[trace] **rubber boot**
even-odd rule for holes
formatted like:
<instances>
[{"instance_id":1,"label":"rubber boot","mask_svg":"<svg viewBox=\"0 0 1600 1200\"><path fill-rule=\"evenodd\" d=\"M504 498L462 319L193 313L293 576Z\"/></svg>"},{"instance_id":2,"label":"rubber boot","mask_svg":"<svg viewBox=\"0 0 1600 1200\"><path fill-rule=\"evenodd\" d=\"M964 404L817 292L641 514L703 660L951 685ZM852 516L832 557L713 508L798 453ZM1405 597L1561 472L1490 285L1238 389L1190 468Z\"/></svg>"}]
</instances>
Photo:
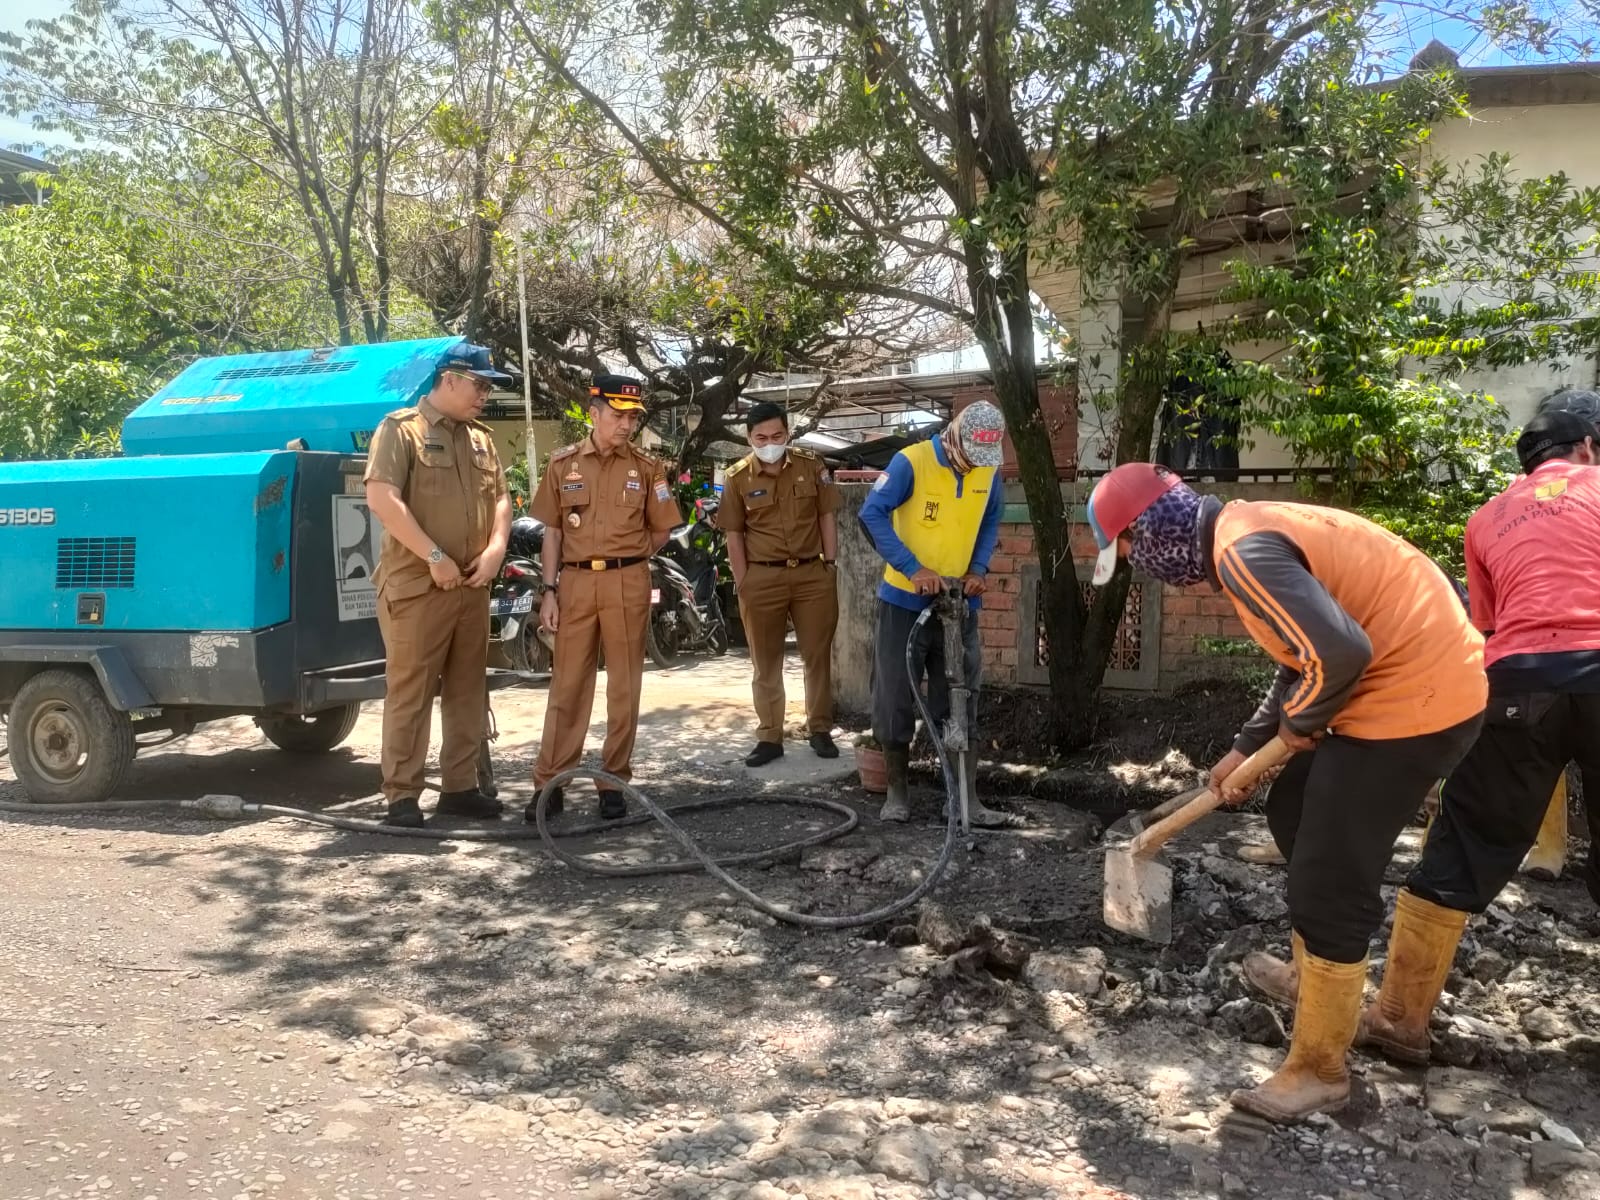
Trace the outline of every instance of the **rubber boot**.
<instances>
[{"instance_id":1,"label":"rubber boot","mask_svg":"<svg viewBox=\"0 0 1600 1200\"><path fill-rule=\"evenodd\" d=\"M1237 857L1243 861L1258 865L1286 865L1287 860L1274 841L1263 844L1253 844L1240 847L1237 851Z\"/></svg>"},{"instance_id":2,"label":"rubber boot","mask_svg":"<svg viewBox=\"0 0 1600 1200\"><path fill-rule=\"evenodd\" d=\"M885 745L883 752L884 756L887 782L887 795L879 814L880 821L905 823L910 817L908 776L909 768L909 745Z\"/></svg>"},{"instance_id":3,"label":"rubber boot","mask_svg":"<svg viewBox=\"0 0 1600 1200\"><path fill-rule=\"evenodd\" d=\"M1295 1007L1297 1000L1301 966L1305 952L1303 939L1297 931L1291 937L1292 961L1287 962L1263 951L1252 952L1243 959L1242 968L1244 979L1260 993L1291 1008Z\"/></svg>"},{"instance_id":4,"label":"rubber boot","mask_svg":"<svg viewBox=\"0 0 1600 1200\"><path fill-rule=\"evenodd\" d=\"M977 798L976 780L978 763L976 754L970 750L963 756L968 800L968 821L972 828L1007 828L1020 824L1019 819L1011 815L987 808ZM959 796L955 799L959 805Z\"/></svg>"},{"instance_id":5,"label":"rubber boot","mask_svg":"<svg viewBox=\"0 0 1600 1200\"><path fill-rule=\"evenodd\" d=\"M1554 881L1562 875L1566 854L1567 830L1567 784L1564 772L1558 781L1535 842L1522 864L1522 871L1535 878Z\"/></svg>"},{"instance_id":6,"label":"rubber boot","mask_svg":"<svg viewBox=\"0 0 1600 1200\"><path fill-rule=\"evenodd\" d=\"M1391 1059L1408 1064L1425 1065L1430 1056L1429 1019L1443 989L1468 917L1466 912L1439 906L1403 889L1398 894L1385 971L1376 1000L1363 1010L1356 1045L1373 1047Z\"/></svg>"},{"instance_id":7,"label":"rubber boot","mask_svg":"<svg viewBox=\"0 0 1600 1200\"><path fill-rule=\"evenodd\" d=\"M1304 952L1302 959L1300 986L1289 1053L1276 1073L1257 1087L1232 1093L1232 1106L1277 1123L1295 1123L1316 1113L1340 1111L1348 1102L1351 1087L1345 1057L1357 1032L1368 960L1348 964L1336 963Z\"/></svg>"}]
</instances>

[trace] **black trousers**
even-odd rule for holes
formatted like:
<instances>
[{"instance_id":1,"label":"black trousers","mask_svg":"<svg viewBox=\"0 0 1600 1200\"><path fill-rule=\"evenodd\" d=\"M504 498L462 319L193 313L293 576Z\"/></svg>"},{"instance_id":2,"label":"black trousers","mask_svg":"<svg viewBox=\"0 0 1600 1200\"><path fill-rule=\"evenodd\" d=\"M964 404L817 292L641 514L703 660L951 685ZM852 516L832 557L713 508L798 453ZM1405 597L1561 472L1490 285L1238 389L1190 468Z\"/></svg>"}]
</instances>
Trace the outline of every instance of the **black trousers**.
<instances>
[{"instance_id":1,"label":"black trousers","mask_svg":"<svg viewBox=\"0 0 1600 1200\"><path fill-rule=\"evenodd\" d=\"M1407 887L1432 903L1476 914L1484 911L1519 868L1536 838L1556 783L1569 761L1576 760L1587 780L1600 778L1600 695L1568 693L1494 694L1480 736L1464 760L1446 779L1441 794L1440 811L1432 825L1421 861L1408 879ZM1585 787L1585 803L1592 817L1598 796L1592 798Z\"/></svg>"},{"instance_id":2,"label":"black trousers","mask_svg":"<svg viewBox=\"0 0 1600 1200\"><path fill-rule=\"evenodd\" d=\"M920 613L878 600L872 678L872 716L874 736L885 746L908 746L914 737L918 711L912 688L920 688L926 676L926 697L935 721L941 724L949 717L950 699L945 660L943 622L932 615L918 632L912 654L913 675L907 675L906 646ZM968 716L970 730L975 728L978 689L981 681L982 663L977 614L969 609L962 630L964 676L971 693ZM930 735L939 736L937 728Z\"/></svg>"},{"instance_id":3,"label":"black trousers","mask_svg":"<svg viewBox=\"0 0 1600 1200\"><path fill-rule=\"evenodd\" d=\"M1355 963L1367 956L1370 940L1382 923L1384 910L1380 887L1397 838L1409 820L1416 815L1430 787L1453 770L1472 745L1483 720L1480 715L1446 730L1422 736L1383 740L1329 736L1312 751L1295 754L1272 785L1267 798L1267 819L1274 839L1288 861L1288 900L1291 922L1312 955L1337 963Z\"/></svg>"}]
</instances>

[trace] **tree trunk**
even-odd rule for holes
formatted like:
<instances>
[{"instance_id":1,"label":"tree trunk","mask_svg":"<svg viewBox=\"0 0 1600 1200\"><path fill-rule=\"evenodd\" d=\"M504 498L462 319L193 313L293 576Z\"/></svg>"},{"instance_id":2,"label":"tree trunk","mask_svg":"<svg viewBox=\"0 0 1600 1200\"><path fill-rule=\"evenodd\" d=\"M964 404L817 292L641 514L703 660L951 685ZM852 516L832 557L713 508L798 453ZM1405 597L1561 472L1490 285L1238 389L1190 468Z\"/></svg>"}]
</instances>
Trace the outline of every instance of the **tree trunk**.
<instances>
[{"instance_id":1,"label":"tree trunk","mask_svg":"<svg viewBox=\"0 0 1600 1200\"><path fill-rule=\"evenodd\" d=\"M491 132L495 124L495 83L499 71L498 56L500 45L500 7L495 5L489 53L485 71L482 119L474 154L471 197L473 230L469 301L464 333L469 341L482 341L489 287L491 282L493 241L496 225L487 214L486 204L489 187L489 161Z\"/></svg>"},{"instance_id":2,"label":"tree trunk","mask_svg":"<svg viewBox=\"0 0 1600 1200\"><path fill-rule=\"evenodd\" d=\"M1160 403L1165 390L1168 356L1165 347L1183 254L1170 249L1168 270L1159 282L1156 294L1147 298L1147 315L1139 343L1124 357L1128 368L1121 390L1114 464L1148 460ZM1123 614L1132 579L1131 568L1124 560L1107 586L1096 590L1084 616L1078 643L1078 654L1070 684L1074 694L1069 705L1075 712L1088 710L1099 692ZM1074 727L1072 745L1084 745L1092 734L1092 723ZM1147 652L1159 654L1158 646L1146 648Z\"/></svg>"},{"instance_id":3,"label":"tree trunk","mask_svg":"<svg viewBox=\"0 0 1600 1200\"><path fill-rule=\"evenodd\" d=\"M1050 433L1039 400L1026 248L1008 255L997 278L981 267L987 256L969 255L969 285L973 290L977 335L984 348L994 377L996 402L1004 414L1032 524L1040 576L1039 614L1048 647L1053 740L1062 751L1084 746L1093 735L1095 702L1104 659L1096 669L1085 655L1085 612L1070 544L1070 528ZM1021 653L1032 653L1033 630L1021 630Z\"/></svg>"}]
</instances>

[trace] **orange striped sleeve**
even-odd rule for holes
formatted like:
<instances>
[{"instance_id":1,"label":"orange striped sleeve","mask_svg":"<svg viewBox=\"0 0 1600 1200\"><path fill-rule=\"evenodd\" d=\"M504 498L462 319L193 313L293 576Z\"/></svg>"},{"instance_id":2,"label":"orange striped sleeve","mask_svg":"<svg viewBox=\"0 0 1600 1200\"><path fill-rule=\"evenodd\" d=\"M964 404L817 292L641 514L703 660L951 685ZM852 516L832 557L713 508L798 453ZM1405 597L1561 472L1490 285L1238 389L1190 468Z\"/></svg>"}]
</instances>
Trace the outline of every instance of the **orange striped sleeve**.
<instances>
[{"instance_id":1,"label":"orange striped sleeve","mask_svg":"<svg viewBox=\"0 0 1600 1200\"><path fill-rule=\"evenodd\" d=\"M1313 641L1252 574L1235 548L1230 546L1221 559L1227 570L1226 576L1219 572L1219 577L1225 582L1233 581L1247 604L1262 618L1297 656L1301 662L1300 680L1281 701L1281 709L1287 716L1301 713L1316 696L1325 677L1322 660Z\"/></svg>"}]
</instances>

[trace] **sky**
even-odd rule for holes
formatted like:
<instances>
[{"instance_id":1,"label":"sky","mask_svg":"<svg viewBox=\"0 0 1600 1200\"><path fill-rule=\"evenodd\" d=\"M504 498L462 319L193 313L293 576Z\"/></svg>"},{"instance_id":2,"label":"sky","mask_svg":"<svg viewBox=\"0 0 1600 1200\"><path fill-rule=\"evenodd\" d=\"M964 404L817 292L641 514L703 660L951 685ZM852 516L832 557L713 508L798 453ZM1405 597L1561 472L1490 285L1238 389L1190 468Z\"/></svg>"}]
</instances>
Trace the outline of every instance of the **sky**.
<instances>
[{"instance_id":1,"label":"sky","mask_svg":"<svg viewBox=\"0 0 1600 1200\"><path fill-rule=\"evenodd\" d=\"M1413 53L1435 38L1456 49L1464 66L1487 66L1508 64L1518 60L1487 43L1467 26L1426 11L1428 4L1385 3L1380 10L1400 25L1394 70L1400 69ZM58 16L67 9L69 0L5 0L0 9L0 31L21 34L28 21ZM25 121L0 115L0 147L26 149L42 137ZM1581 11L1580 0L1533 0L1533 7L1542 12ZM52 142L60 139L60 135L47 134L43 137Z\"/></svg>"},{"instance_id":2,"label":"sky","mask_svg":"<svg viewBox=\"0 0 1600 1200\"><path fill-rule=\"evenodd\" d=\"M54 18L67 10L69 0L5 0L0 13L0 31L23 35L27 21ZM39 140L40 136L27 122L0 114L0 147L28 150L27 144ZM43 135L47 138L59 139L61 135Z\"/></svg>"}]
</instances>

